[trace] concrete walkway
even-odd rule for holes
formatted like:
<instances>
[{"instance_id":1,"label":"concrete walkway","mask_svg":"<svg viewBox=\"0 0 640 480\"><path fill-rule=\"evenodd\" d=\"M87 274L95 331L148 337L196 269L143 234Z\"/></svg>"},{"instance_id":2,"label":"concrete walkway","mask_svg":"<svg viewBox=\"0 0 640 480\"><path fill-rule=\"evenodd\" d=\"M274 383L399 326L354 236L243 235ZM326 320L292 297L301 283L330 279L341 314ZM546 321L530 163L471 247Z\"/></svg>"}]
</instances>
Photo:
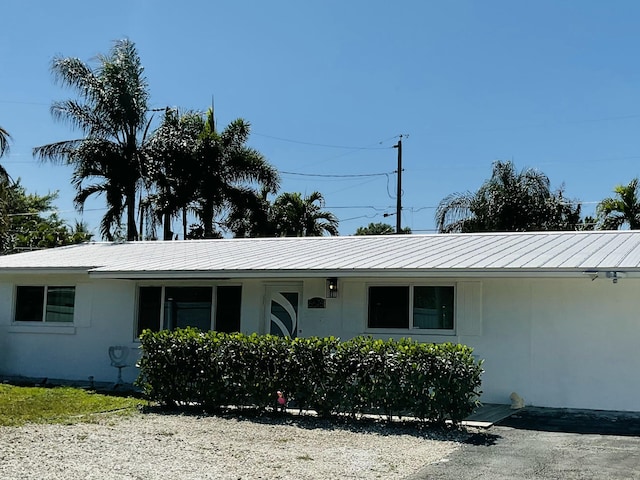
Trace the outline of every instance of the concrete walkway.
<instances>
[{"instance_id":1,"label":"concrete walkway","mask_svg":"<svg viewBox=\"0 0 640 480\"><path fill-rule=\"evenodd\" d=\"M529 407L519 411L488 429L478 429L465 446L440 462L427 466L410 478L411 480L434 479L485 479L489 480L536 479L640 479L640 414L613 412L533 408Z\"/></svg>"}]
</instances>

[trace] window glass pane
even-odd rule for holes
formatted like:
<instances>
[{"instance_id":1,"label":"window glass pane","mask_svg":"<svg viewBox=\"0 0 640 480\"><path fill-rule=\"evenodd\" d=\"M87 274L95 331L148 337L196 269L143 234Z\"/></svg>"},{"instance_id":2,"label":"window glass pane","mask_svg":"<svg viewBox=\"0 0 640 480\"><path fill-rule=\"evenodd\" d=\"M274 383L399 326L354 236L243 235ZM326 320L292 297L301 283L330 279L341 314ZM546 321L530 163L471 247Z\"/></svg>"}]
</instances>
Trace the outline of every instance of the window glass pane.
<instances>
[{"instance_id":1,"label":"window glass pane","mask_svg":"<svg viewBox=\"0 0 640 480\"><path fill-rule=\"evenodd\" d=\"M52 286L47 288L47 301L45 322L73 322L75 293L75 287L57 286Z\"/></svg>"},{"instance_id":2,"label":"window glass pane","mask_svg":"<svg viewBox=\"0 0 640 480\"><path fill-rule=\"evenodd\" d=\"M216 306L215 327L216 331L231 333L240 331L241 297L242 286L219 286L217 289Z\"/></svg>"},{"instance_id":3,"label":"window glass pane","mask_svg":"<svg viewBox=\"0 0 640 480\"><path fill-rule=\"evenodd\" d=\"M138 322L137 335L139 336L143 330L148 329L155 331L160 331L161 295L162 287L141 287L139 293Z\"/></svg>"},{"instance_id":4,"label":"window glass pane","mask_svg":"<svg viewBox=\"0 0 640 480\"><path fill-rule=\"evenodd\" d=\"M380 286L380 287L369 287L369 305L368 326L372 328L409 328L409 286Z\"/></svg>"},{"instance_id":5,"label":"window glass pane","mask_svg":"<svg viewBox=\"0 0 640 480\"><path fill-rule=\"evenodd\" d=\"M453 329L454 319L454 287L450 286L414 286L413 311L413 327L427 329Z\"/></svg>"},{"instance_id":6,"label":"window glass pane","mask_svg":"<svg viewBox=\"0 0 640 480\"><path fill-rule=\"evenodd\" d=\"M211 328L212 287L167 287L165 291L165 327L170 329L177 328L184 328L188 326L195 327L205 331Z\"/></svg>"},{"instance_id":7,"label":"window glass pane","mask_svg":"<svg viewBox=\"0 0 640 480\"><path fill-rule=\"evenodd\" d=\"M43 322L44 291L44 287L40 286L18 286L16 292L16 308L15 321L32 321Z\"/></svg>"}]
</instances>

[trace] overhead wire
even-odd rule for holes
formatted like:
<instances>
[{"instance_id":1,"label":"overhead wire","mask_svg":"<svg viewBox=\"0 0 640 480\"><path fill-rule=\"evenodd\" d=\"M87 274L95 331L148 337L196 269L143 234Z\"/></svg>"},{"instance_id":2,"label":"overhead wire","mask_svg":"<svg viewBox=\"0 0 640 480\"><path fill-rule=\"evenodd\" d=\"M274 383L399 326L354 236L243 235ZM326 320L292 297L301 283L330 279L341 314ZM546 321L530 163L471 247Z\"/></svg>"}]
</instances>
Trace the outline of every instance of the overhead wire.
<instances>
[{"instance_id":1,"label":"overhead wire","mask_svg":"<svg viewBox=\"0 0 640 480\"><path fill-rule=\"evenodd\" d=\"M319 147L340 149L355 150L385 150L393 147L364 147L350 146L316 143L296 140L273 136L254 132L251 134L254 135L277 140L292 143ZM385 141L382 141L377 144L381 144Z\"/></svg>"}]
</instances>

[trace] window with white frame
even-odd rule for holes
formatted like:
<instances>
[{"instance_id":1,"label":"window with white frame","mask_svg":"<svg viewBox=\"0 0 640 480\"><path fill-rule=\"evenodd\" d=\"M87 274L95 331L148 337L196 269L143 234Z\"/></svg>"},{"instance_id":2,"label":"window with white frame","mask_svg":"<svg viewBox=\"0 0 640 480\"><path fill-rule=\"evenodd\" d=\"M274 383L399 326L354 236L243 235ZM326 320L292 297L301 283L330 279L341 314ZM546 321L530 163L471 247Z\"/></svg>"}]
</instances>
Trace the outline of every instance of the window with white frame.
<instances>
[{"instance_id":1,"label":"window with white frame","mask_svg":"<svg viewBox=\"0 0 640 480\"><path fill-rule=\"evenodd\" d=\"M391 285L387 286L370 286L368 290L368 328L405 329L454 330L454 318L455 290L452 286L412 285Z\"/></svg>"},{"instance_id":2,"label":"window with white frame","mask_svg":"<svg viewBox=\"0 0 640 480\"><path fill-rule=\"evenodd\" d=\"M16 286L15 322L22 322L72 323L74 316L75 294L75 287L71 286Z\"/></svg>"},{"instance_id":3,"label":"window with white frame","mask_svg":"<svg viewBox=\"0 0 640 480\"><path fill-rule=\"evenodd\" d=\"M182 328L189 326L205 330L212 329L223 332L236 332L240 330L241 294L241 286L225 286L212 287L190 286L141 286L139 290L137 335L141 334L144 329L156 330Z\"/></svg>"}]
</instances>

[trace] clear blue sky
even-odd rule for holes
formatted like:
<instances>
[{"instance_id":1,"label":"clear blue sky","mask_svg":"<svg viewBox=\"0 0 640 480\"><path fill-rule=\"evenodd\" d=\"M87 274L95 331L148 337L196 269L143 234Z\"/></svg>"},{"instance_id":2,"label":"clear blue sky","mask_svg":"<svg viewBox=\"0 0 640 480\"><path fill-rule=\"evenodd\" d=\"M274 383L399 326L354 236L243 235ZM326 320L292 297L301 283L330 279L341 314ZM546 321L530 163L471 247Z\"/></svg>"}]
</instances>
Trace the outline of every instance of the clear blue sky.
<instances>
[{"instance_id":1,"label":"clear blue sky","mask_svg":"<svg viewBox=\"0 0 640 480\"><path fill-rule=\"evenodd\" d=\"M101 197L88 203L83 218L73 210L69 168L41 164L31 155L32 147L80 135L65 124L55 123L48 110L52 101L73 97L73 92L53 84L49 68L53 55L74 56L88 62L111 47L113 40L126 37L136 42L150 88L152 106L205 110L214 96L219 126L241 116L253 124L251 142L281 172L332 175L390 174L370 177L332 178L282 174L282 191L323 192L327 207L339 217L341 235L353 234L358 226L384 221L395 226L395 217L383 218L383 213L395 213L396 151L392 147L403 133L403 224L418 232L434 231L434 207L449 193L477 189L490 174L492 161L512 159L518 168L534 167L549 175L553 188L565 185L566 196L584 201L583 213L593 213L596 202L612 194L613 187L640 175L640 1L545 0L405 1L372 0L272 1L212 1L116 0L108 2L38 0L3 4L0 34L0 123L13 137L10 154L0 160L12 176L21 178L29 193L61 192L56 207L69 223L81 218L95 229L104 210Z\"/></svg>"}]
</instances>

